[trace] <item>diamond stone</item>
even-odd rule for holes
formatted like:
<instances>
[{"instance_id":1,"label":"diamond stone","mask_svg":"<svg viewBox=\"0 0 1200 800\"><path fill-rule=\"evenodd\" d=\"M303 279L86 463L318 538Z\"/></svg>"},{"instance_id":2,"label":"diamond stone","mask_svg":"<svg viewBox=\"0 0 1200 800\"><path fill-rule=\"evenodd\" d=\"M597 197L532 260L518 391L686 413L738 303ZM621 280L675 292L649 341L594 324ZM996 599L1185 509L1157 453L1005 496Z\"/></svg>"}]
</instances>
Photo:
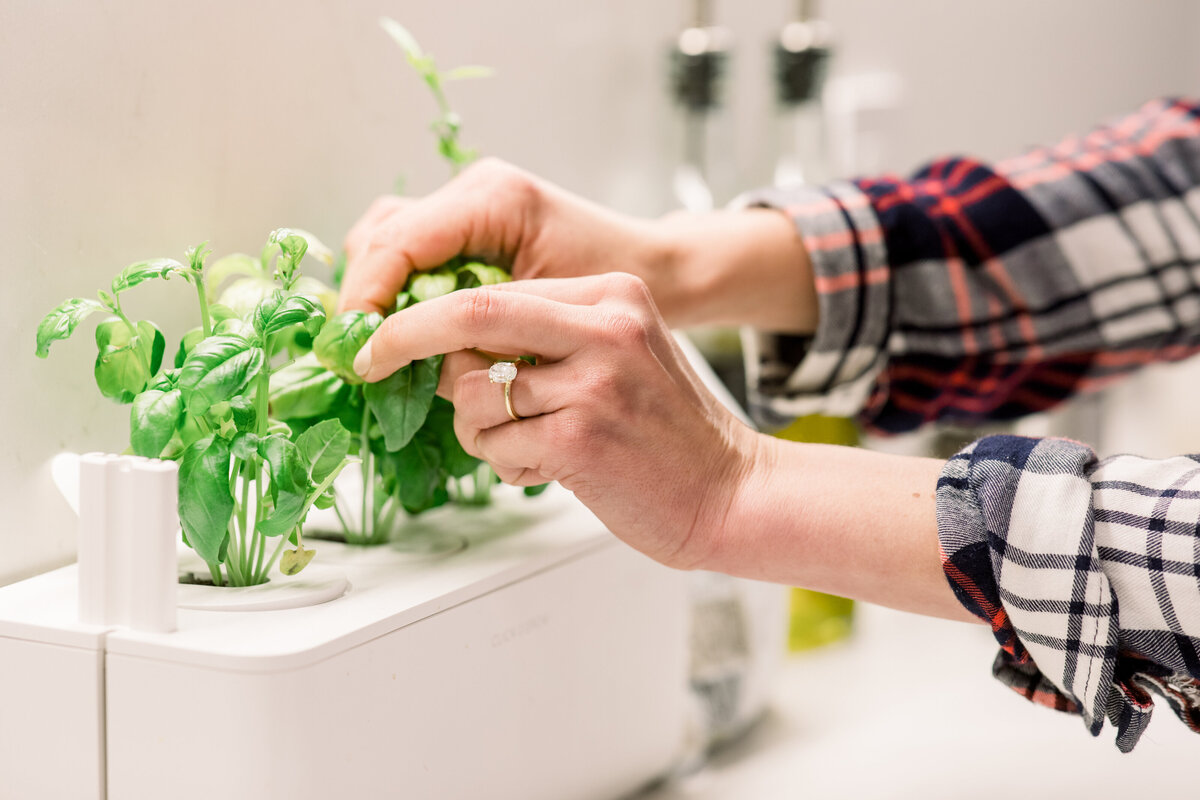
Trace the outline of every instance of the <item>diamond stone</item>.
<instances>
[{"instance_id":1,"label":"diamond stone","mask_svg":"<svg viewBox=\"0 0 1200 800\"><path fill-rule=\"evenodd\" d=\"M515 363L511 362L498 362L493 364L489 367L488 374L489 381L493 383L508 383L514 380L517 374L517 367Z\"/></svg>"}]
</instances>

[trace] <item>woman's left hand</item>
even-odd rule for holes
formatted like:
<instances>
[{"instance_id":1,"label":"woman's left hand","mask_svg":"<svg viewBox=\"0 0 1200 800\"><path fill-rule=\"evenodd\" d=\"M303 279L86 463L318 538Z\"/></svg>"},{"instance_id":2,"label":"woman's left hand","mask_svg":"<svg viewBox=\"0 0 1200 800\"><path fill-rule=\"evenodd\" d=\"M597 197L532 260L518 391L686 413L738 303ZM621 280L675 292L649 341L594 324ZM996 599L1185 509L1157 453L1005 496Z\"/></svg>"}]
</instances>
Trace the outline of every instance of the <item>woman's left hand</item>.
<instances>
[{"instance_id":1,"label":"woman's left hand","mask_svg":"<svg viewBox=\"0 0 1200 800\"><path fill-rule=\"evenodd\" d=\"M594 277L532 280L459 291L415 305L388 318L360 353L354 368L368 381L379 381L413 360L446 353L438 393L455 404L455 430L466 451L490 463L502 480L514 485L535 485L555 480L576 494L618 537L661 563L693 569L708 564L742 480L754 470L759 436L735 418L706 391L692 372L641 279L620 272ZM490 383L487 372L493 362L478 351L537 356L537 365L522 364L511 386L512 406L521 419L513 420L506 409L503 385Z\"/></svg>"}]
</instances>

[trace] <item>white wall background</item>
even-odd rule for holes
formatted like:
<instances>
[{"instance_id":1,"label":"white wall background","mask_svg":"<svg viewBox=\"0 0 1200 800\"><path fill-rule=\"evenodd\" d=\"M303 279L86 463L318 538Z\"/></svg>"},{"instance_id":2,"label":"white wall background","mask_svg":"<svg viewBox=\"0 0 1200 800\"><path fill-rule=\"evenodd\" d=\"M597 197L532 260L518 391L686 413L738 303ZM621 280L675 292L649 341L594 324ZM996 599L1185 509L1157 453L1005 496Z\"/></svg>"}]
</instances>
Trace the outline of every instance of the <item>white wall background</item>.
<instances>
[{"instance_id":1,"label":"white wall background","mask_svg":"<svg viewBox=\"0 0 1200 800\"><path fill-rule=\"evenodd\" d=\"M8 290L1 293L0 500L7 512L0 523L0 584L67 562L73 551L73 522L50 482L46 462L58 450L122 449L128 411L99 397L92 382L90 331L56 347L48 363L33 358L35 327L43 314L65 297L93 292L132 259L181 253L199 240L211 239L217 253L257 249L268 230L283 225L304 226L335 244L365 205L403 171L413 192L427 191L444 178L426 128L432 104L375 22L382 12L404 21L445 66L467 61L497 67L495 80L454 86L452 98L467 120L465 140L603 202L642 215L668 210L672 115L665 97L665 47L685 18L682 0L530 0L461 2L273 0L192 4L130 0L82 1L0 0L0 259ZM1015 0L1002 4L948 0L825 0L839 34L838 72L894 71L905 81L906 107L889 118L885 167L905 170L930 155L955 150L995 158L1082 128L1158 94L1194 92L1200 69L1195 47L1200 8L1186 0ZM788 0L718 1L718 19L733 29L739 46L731 79L732 159L745 188L767 180L770 173L766 44L792 4ZM182 285L168 284L141 291L133 311L167 323L168 335L184 330L191 298Z\"/></svg>"}]
</instances>

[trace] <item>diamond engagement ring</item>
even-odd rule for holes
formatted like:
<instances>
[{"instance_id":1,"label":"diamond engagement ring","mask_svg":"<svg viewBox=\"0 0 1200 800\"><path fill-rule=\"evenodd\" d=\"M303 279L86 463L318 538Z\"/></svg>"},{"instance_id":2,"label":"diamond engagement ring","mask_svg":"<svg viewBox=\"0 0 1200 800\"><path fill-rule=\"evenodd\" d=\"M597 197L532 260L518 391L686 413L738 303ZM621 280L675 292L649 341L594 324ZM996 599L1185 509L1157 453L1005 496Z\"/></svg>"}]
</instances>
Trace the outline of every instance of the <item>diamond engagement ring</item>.
<instances>
[{"instance_id":1,"label":"diamond engagement ring","mask_svg":"<svg viewBox=\"0 0 1200 800\"><path fill-rule=\"evenodd\" d=\"M508 414L513 421L519 421L523 418L515 412L511 397L512 383L517 374L519 364L524 363L519 361L515 362L503 361L492 364L488 370L488 378L491 383L504 383L504 390L505 406Z\"/></svg>"}]
</instances>

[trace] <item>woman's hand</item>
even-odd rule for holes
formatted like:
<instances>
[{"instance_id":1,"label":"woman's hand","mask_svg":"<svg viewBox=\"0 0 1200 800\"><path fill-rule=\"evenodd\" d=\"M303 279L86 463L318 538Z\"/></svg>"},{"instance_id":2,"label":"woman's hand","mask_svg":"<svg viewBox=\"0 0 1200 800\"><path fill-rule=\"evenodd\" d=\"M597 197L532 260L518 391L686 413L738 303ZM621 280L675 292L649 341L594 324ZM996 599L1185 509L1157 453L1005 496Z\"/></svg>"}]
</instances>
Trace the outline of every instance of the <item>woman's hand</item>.
<instances>
[{"instance_id":1,"label":"woman's hand","mask_svg":"<svg viewBox=\"0 0 1200 800\"><path fill-rule=\"evenodd\" d=\"M385 312L392 307L396 295L412 271L437 267L462 253L510 269L515 279L579 276L634 269L641 272L656 272L667 257L666 243L652 223L616 214L565 192L503 162L486 158L426 198L381 197L349 232L345 242L348 266L342 290L341 307Z\"/></svg>"},{"instance_id":2,"label":"woman's hand","mask_svg":"<svg viewBox=\"0 0 1200 800\"><path fill-rule=\"evenodd\" d=\"M699 384L658 312L644 283L632 275L616 273L597 277L524 281L459 291L417 304L389 317L359 354L354 369L368 381L378 381L413 360L446 352L438 393L455 403L455 430L466 451L489 462L505 482L524 486L556 481L575 493L612 532L637 549L671 567L705 569L819 589L929 614L969 619L941 574L933 496L942 462L893 456L849 448L794 444L755 433L735 419ZM503 385L490 383L487 372L493 361L476 351L538 356L538 364L520 366L510 388L516 422L506 412Z\"/></svg>"},{"instance_id":3,"label":"woman's hand","mask_svg":"<svg viewBox=\"0 0 1200 800\"><path fill-rule=\"evenodd\" d=\"M378 381L412 360L445 353L439 394L455 403L455 430L466 451L489 462L503 481L521 486L556 481L575 493L618 537L662 563L687 569L705 565L716 550L729 507L756 456L759 436L731 416L698 382L659 313L644 283L632 275L616 273L595 277L519 282L456 292L415 305L388 318L360 353L354 368L368 381ZM517 422L508 417L502 385L489 383L487 369L493 362L476 351L538 356L538 364L521 366L510 388Z\"/></svg>"},{"instance_id":4,"label":"woman's hand","mask_svg":"<svg viewBox=\"0 0 1200 800\"><path fill-rule=\"evenodd\" d=\"M812 332L816 323L816 300L807 253L790 220L777 211L757 210L699 215L675 214L656 221L627 217L586 201L498 160L483 160L434 193L424 198L383 197L376 201L346 237L347 268L340 299L340 308L388 312L412 270L432 269L463 253L510 269L515 279L598 275L614 271L631 273L646 282L662 314L673 327L701 324L747 324L782 332Z\"/></svg>"}]
</instances>

